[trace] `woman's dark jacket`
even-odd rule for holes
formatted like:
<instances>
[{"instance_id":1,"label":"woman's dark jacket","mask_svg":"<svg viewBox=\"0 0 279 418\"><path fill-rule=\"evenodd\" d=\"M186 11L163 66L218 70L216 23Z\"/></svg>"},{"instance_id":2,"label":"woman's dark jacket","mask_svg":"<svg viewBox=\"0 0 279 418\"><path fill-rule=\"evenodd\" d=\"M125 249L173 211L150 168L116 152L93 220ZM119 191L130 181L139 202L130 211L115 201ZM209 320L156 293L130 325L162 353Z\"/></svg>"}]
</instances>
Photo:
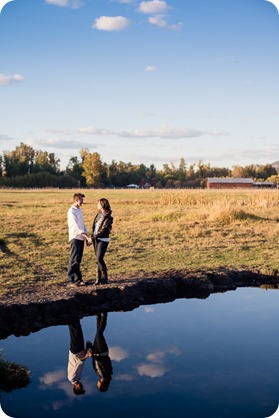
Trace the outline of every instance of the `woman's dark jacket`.
<instances>
[{"instance_id":1,"label":"woman's dark jacket","mask_svg":"<svg viewBox=\"0 0 279 418\"><path fill-rule=\"evenodd\" d=\"M94 236L94 238L108 238L110 234L112 228L113 218L109 213L98 213L95 218L92 225L92 236ZM97 221L99 221L100 219L100 225L98 231L96 235L94 235L95 226Z\"/></svg>"}]
</instances>

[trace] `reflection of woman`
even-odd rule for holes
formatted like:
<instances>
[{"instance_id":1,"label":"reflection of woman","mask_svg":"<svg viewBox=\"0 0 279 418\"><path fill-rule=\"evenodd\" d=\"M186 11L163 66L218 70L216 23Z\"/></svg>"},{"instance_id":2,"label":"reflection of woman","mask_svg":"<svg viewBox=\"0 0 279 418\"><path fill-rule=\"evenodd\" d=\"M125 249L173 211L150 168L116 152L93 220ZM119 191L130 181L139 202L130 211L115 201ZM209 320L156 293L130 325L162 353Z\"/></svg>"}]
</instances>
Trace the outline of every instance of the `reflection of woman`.
<instances>
[{"instance_id":1,"label":"reflection of woman","mask_svg":"<svg viewBox=\"0 0 279 418\"><path fill-rule=\"evenodd\" d=\"M69 325L70 339L70 347L68 365L68 380L72 383L73 387L73 392L77 395L81 395L85 393L82 382L80 381L84 366L84 362L87 357L91 356L91 350L84 350L84 339L83 334L79 320L77 320Z\"/></svg>"},{"instance_id":2,"label":"reflection of woman","mask_svg":"<svg viewBox=\"0 0 279 418\"><path fill-rule=\"evenodd\" d=\"M107 268L104 258L109 242L109 237L112 227L113 219L111 215L112 212L108 200L102 197L98 202L97 209L98 207L98 213L95 218L93 222L92 229L92 236L94 248L97 260L97 267L96 280L95 285L108 283L108 279Z\"/></svg>"},{"instance_id":3,"label":"reflection of woman","mask_svg":"<svg viewBox=\"0 0 279 418\"><path fill-rule=\"evenodd\" d=\"M97 314L97 330L94 342L92 348L92 364L95 372L99 377L97 384L99 391L104 392L108 390L113 372L111 361L109 354L109 350L103 333L106 327L107 323L107 313L102 314Z\"/></svg>"}]
</instances>

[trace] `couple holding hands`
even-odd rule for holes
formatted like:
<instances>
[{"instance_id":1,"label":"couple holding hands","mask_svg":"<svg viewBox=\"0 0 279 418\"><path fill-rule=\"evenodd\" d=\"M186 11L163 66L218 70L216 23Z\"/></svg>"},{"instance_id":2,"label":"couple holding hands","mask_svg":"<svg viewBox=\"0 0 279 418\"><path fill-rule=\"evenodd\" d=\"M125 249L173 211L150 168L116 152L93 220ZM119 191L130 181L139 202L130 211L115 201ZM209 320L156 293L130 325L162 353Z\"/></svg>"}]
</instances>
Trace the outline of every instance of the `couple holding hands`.
<instances>
[{"instance_id":1,"label":"couple holding hands","mask_svg":"<svg viewBox=\"0 0 279 418\"><path fill-rule=\"evenodd\" d=\"M112 228L113 218L110 213L112 213L109 202L106 198L102 198L98 201L97 206L98 212L93 221L92 228L92 233L90 236L85 225L81 208L85 197L85 195L81 193L75 193L73 197L73 204L68 211L68 221L70 248L70 255L68 267L68 281L71 286L83 286L87 284L82 279L82 275L80 269L84 248L84 244L86 240L87 247L93 245L96 257L97 268L95 285L104 284L108 284L108 278L107 267L104 258L110 240L109 236Z\"/></svg>"},{"instance_id":2,"label":"couple holding hands","mask_svg":"<svg viewBox=\"0 0 279 418\"><path fill-rule=\"evenodd\" d=\"M70 341L70 346L67 372L68 380L72 383L74 395L83 395L85 391L81 380L84 367L84 363L87 358L91 357L92 361L92 365L95 372L99 379L97 383L97 387L100 392L104 392L108 390L113 372L112 363L109 354L109 349L103 334L107 324L107 313L99 313L96 317L96 326L97 328L95 338L93 344L88 340L84 345L84 337L79 318L69 323Z\"/></svg>"}]
</instances>

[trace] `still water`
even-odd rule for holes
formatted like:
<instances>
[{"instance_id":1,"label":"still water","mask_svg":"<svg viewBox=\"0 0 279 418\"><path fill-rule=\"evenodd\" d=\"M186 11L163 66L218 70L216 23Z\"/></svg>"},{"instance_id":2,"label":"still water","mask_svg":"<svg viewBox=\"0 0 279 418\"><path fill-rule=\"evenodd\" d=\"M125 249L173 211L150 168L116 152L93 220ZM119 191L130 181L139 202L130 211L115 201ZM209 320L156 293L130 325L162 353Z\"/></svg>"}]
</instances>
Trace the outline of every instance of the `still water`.
<instances>
[{"instance_id":1,"label":"still water","mask_svg":"<svg viewBox=\"0 0 279 418\"><path fill-rule=\"evenodd\" d=\"M26 337L11 337L0 341L0 348L4 349L4 358L27 366L31 372L31 382L27 387L9 392L1 391L0 400L2 409L8 416L16 418L39 418L50 417L69 418L98 416L103 418L114 417L152 418L156 417L197 418L262 418L272 416L279 405L279 290L239 289L234 292L215 294L204 300L196 299L180 299L171 303L140 307L134 311L108 313L104 336L108 346L113 372L107 392L100 392L96 386L98 379L90 357L86 360L81 378L86 392L80 396L74 395L71 384L67 379L67 370L70 339L68 326L51 327ZM96 316L84 318L80 321L85 341L94 339L96 331Z\"/></svg>"}]
</instances>

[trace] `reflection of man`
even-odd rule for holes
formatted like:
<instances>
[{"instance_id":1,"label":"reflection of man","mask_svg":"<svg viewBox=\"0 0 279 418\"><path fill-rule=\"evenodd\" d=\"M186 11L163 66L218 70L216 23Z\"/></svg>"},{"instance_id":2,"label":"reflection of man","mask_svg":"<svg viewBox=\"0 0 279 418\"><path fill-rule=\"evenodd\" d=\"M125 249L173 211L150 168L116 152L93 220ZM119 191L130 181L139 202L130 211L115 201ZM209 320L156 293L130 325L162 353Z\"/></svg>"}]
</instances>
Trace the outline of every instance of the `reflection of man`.
<instances>
[{"instance_id":1,"label":"reflection of man","mask_svg":"<svg viewBox=\"0 0 279 418\"><path fill-rule=\"evenodd\" d=\"M99 376L99 380L97 384L99 391L104 392L108 390L113 372L111 361L109 354L109 350L103 333L106 327L107 323L107 312L102 314L98 314L96 320L97 329L95 339L92 347L92 363L95 373Z\"/></svg>"},{"instance_id":2,"label":"reflection of man","mask_svg":"<svg viewBox=\"0 0 279 418\"><path fill-rule=\"evenodd\" d=\"M79 320L77 320L69 325L70 339L70 345L68 365L68 380L72 383L73 387L73 392L77 395L81 395L85 393L82 383L80 380L84 366L84 362L87 357L91 356L91 350L89 349L86 351L84 348L84 339L83 334Z\"/></svg>"}]
</instances>

